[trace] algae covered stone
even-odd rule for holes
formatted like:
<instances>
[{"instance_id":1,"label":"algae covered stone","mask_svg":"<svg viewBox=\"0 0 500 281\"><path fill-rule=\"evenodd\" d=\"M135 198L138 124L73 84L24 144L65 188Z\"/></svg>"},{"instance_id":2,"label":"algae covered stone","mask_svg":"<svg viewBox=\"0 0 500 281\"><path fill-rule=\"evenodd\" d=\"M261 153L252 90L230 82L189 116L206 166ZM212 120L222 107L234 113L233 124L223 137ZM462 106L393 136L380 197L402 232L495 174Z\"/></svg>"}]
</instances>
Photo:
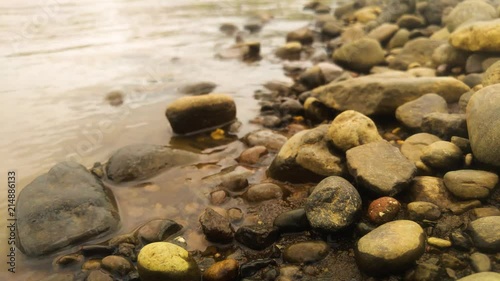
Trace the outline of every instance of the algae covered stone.
<instances>
[{"instance_id":1,"label":"algae covered stone","mask_svg":"<svg viewBox=\"0 0 500 281\"><path fill-rule=\"evenodd\" d=\"M455 47L463 50L475 52L500 52L500 19L495 19L497 20L479 22L463 25L452 33L449 40L450 44Z\"/></svg>"},{"instance_id":2,"label":"algae covered stone","mask_svg":"<svg viewBox=\"0 0 500 281\"><path fill-rule=\"evenodd\" d=\"M165 242L157 242L146 245L139 253L137 262L139 275L142 281L195 281L201 279L201 274L197 264L187 251L181 247L171 243Z\"/></svg>"}]
</instances>

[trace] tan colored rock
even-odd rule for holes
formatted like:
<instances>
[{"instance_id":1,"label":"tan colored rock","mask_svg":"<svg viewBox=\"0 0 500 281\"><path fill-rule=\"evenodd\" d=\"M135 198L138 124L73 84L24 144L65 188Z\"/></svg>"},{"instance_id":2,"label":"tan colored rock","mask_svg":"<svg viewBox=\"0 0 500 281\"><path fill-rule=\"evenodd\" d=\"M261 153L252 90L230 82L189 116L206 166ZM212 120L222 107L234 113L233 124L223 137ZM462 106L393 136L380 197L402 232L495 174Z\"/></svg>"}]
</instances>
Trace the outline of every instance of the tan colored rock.
<instances>
[{"instance_id":1,"label":"tan colored rock","mask_svg":"<svg viewBox=\"0 0 500 281\"><path fill-rule=\"evenodd\" d=\"M463 50L475 52L500 52L500 19L496 19L496 20L477 22L462 26L453 32L450 36L449 41L452 46Z\"/></svg>"},{"instance_id":2,"label":"tan colored rock","mask_svg":"<svg viewBox=\"0 0 500 281\"><path fill-rule=\"evenodd\" d=\"M470 90L470 88L462 82L456 79L448 77L427 77L417 78L393 77L389 76L385 77L379 77L375 75L371 75L340 82L332 83L312 90L312 95L329 107L341 111L350 110L354 110L366 115L392 115L398 107L405 103L416 99L428 93L435 93L443 97L448 103L457 102L462 94Z\"/></svg>"}]
</instances>

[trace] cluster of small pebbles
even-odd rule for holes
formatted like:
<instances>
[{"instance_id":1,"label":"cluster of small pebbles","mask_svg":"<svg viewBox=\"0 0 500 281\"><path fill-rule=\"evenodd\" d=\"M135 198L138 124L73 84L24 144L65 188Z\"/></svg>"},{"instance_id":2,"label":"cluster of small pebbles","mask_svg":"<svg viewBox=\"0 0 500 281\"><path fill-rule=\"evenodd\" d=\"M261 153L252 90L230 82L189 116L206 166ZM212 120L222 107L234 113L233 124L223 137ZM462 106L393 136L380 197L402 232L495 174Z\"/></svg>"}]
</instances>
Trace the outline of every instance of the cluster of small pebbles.
<instances>
[{"instance_id":1,"label":"cluster of small pebbles","mask_svg":"<svg viewBox=\"0 0 500 281\"><path fill-rule=\"evenodd\" d=\"M260 54L260 42L245 42L235 25L225 24L219 29L229 36L236 36L238 44L218 56L225 58L239 58L251 63L270 56L279 62L293 83L270 81L256 94L262 110L254 122L263 126L240 140L245 146L232 168L203 179L209 190L203 194L207 203L199 210L198 230L211 247L188 252L181 224L169 219L153 220L133 231L96 245L88 245L53 260L58 272L42 280L236 281L265 280L290 281L313 280L500 281L500 191L498 187L500 163L500 7L497 1L468 0L396 1L356 0L333 8L318 0L304 6L314 15L313 23L287 34L285 43L270 54ZM117 183L145 181L169 168L212 161L191 152L157 145L138 145L119 149L104 166L96 165L89 173L81 166L61 164L25 188L19 199L19 235L24 254L39 256L116 229L120 212L99 178ZM228 137L236 120L236 103L229 94L207 94L216 86L206 82L183 89L190 94L168 105L166 115L174 133L188 135L207 130L214 141ZM44 214L24 198L42 198L48 185L61 200L75 197L75 190L56 190L67 184L88 198L91 219L83 219L73 226L72 238L65 234L66 224L59 224L60 230L49 229L53 217ZM51 203L51 209L70 219L82 213L78 200L73 204ZM243 28L256 35L272 17L261 15L248 21ZM77 171L80 177L75 185L68 175ZM240 202L238 209L228 202Z\"/></svg>"}]
</instances>

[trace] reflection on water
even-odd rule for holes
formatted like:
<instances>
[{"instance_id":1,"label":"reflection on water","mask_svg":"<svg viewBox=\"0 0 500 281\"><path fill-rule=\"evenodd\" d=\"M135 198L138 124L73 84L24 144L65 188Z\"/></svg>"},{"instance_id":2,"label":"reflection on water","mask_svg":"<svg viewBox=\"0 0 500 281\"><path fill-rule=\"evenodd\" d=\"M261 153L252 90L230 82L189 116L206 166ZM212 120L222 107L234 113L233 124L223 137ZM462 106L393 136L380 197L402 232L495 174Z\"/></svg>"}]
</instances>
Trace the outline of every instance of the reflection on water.
<instances>
[{"instance_id":1,"label":"reflection on water","mask_svg":"<svg viewBox=\"0 0 500 281\"><path fill-rule=\"evenodd\" d=\"M252 64L214 59L214 53L234 43L234 39L218 32L220 23L229 22L242 26L246 19L258 11L268 11L275 17L256 38L262 42L262 52L265 58L279 45L283 43L285 32L305 25L312 15L299 12L304 1L294 0L109 0L105 1L89 0L1 0L0 5L0 117L2 121L2 135L0 139L1 175L9 169L17 169L21 188L59 161L75 160L87 166L97 161L105 161L113 151L128 144L141 143L169 144L172 132L164 115L165 106L180 95L176 89L189 82L212 81L218 85L216 91L233 95L236 100L239 119L244 123L240 136L253 128L247 121L257 114L258 106L252 95L263 83L272 79L286 79L282 73L281 65L265 59ZM189 224L189 216L179 206L193 199L192 193L197 177L217 172L223 167L216 165L201 170L193 168L176 168L154 180L161 190L155 192L133 187L112 187L125 217L122 232L128 231L146 218L144 214L177 216ZM112 90L122 91L125 95L124 105L114 108L105 102L105 95ZM40 263L20 256L18 280L26 280L29 269ZM0 209L5 210L5 202L0 198ZM174 196L180 205L171 205ZM0 239L5 242L3 230ZM186 178L190 178L190 184L186 184ZM198 202L202 207L206 202Z\"/></svg>"}]
</instances>

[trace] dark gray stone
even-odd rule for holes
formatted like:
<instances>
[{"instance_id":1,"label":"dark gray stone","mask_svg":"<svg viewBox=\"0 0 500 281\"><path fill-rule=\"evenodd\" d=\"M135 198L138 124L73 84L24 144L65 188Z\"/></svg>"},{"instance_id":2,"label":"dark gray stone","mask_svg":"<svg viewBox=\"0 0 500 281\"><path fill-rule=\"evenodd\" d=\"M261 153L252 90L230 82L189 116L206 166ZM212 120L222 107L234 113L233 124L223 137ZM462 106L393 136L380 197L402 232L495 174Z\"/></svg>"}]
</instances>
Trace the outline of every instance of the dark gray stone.
<instances>
[{"instance_id":1,"label":"dark gray stone","mask_svg":"<svg viewBox=\"0 0 500 281\"><path fill-rule=\"evenodd\" d=\"M437 113L432 113L424 116L422 120L422 123L421 127L422 131L436 135L444 139L449 139L453 136L468 137L468 134L466 121L465 114L459 114Z\"/></svg>"},{"instance_id":2,"label":"dark gray stone","mask_svg":"<svg viewBox=\"0 0 500 281\"><path fill-rule=\"evenodd\" d=\"M110 190L106 189L100 180L87 171L85 167L73 162L63 162L56 165L45 174L38 177L20 192L17 204L18 248L28 256L38 256L48 254L69 246L77 244L102 235L116 229L119 222L119 216L115 200Z\"/></svg>"},{"instance_id":3,"label":"dark gray stone","mask_svg":"<svg viewBox=\"0 0 500 281\"><path fill-rule=\"evenodd\" d=\"M212 242L220 243L224 243L224 244L232 242L234 235L234 231L230 223L229 219L219 214L210 208L206 208L204 212L200 217L199 221L201 225L203 232L208 240Z\"/></svg>"},{"instance_id":4,"label":"dark gray stone","mask_svg":"<svg viewBox=\"0 0 500 281\"><path fill-rule=\"evenodd\" d=\"M240 243L254 250L262 250L270 246L279 239L280 236L278 227L273 227L262 225L249 225L247 226L243 226L238 229L235 234L235 239Z\"/></svg>"},{"instance_id":5,"label":"dark gray stone","mask_svg":"<svg viewBox=\"0 0 500 281\"><path fill-rule=\"evenodd\" d=\"M275 218L273 225L279 228L280 232L284 233L289 232L299 232L307 230L311 228L310 224L307 218L306 213L304 209L298 209L282 213Z\"/></svg>"},{"instance_id":6,"label":"dark gray stone","mask_svg":"<svg viewBox=\"0 0 500 281\"><path fill-rule=\"evenodd\" d=\"M307 199L305 205L306 216L313 228L329 232L334 232L342 229L348 226L354 222L360 212L362 203L360 195L354 187L347 181L340 177L328 177L319 183Z\"/></svg>"}]
</instances>

